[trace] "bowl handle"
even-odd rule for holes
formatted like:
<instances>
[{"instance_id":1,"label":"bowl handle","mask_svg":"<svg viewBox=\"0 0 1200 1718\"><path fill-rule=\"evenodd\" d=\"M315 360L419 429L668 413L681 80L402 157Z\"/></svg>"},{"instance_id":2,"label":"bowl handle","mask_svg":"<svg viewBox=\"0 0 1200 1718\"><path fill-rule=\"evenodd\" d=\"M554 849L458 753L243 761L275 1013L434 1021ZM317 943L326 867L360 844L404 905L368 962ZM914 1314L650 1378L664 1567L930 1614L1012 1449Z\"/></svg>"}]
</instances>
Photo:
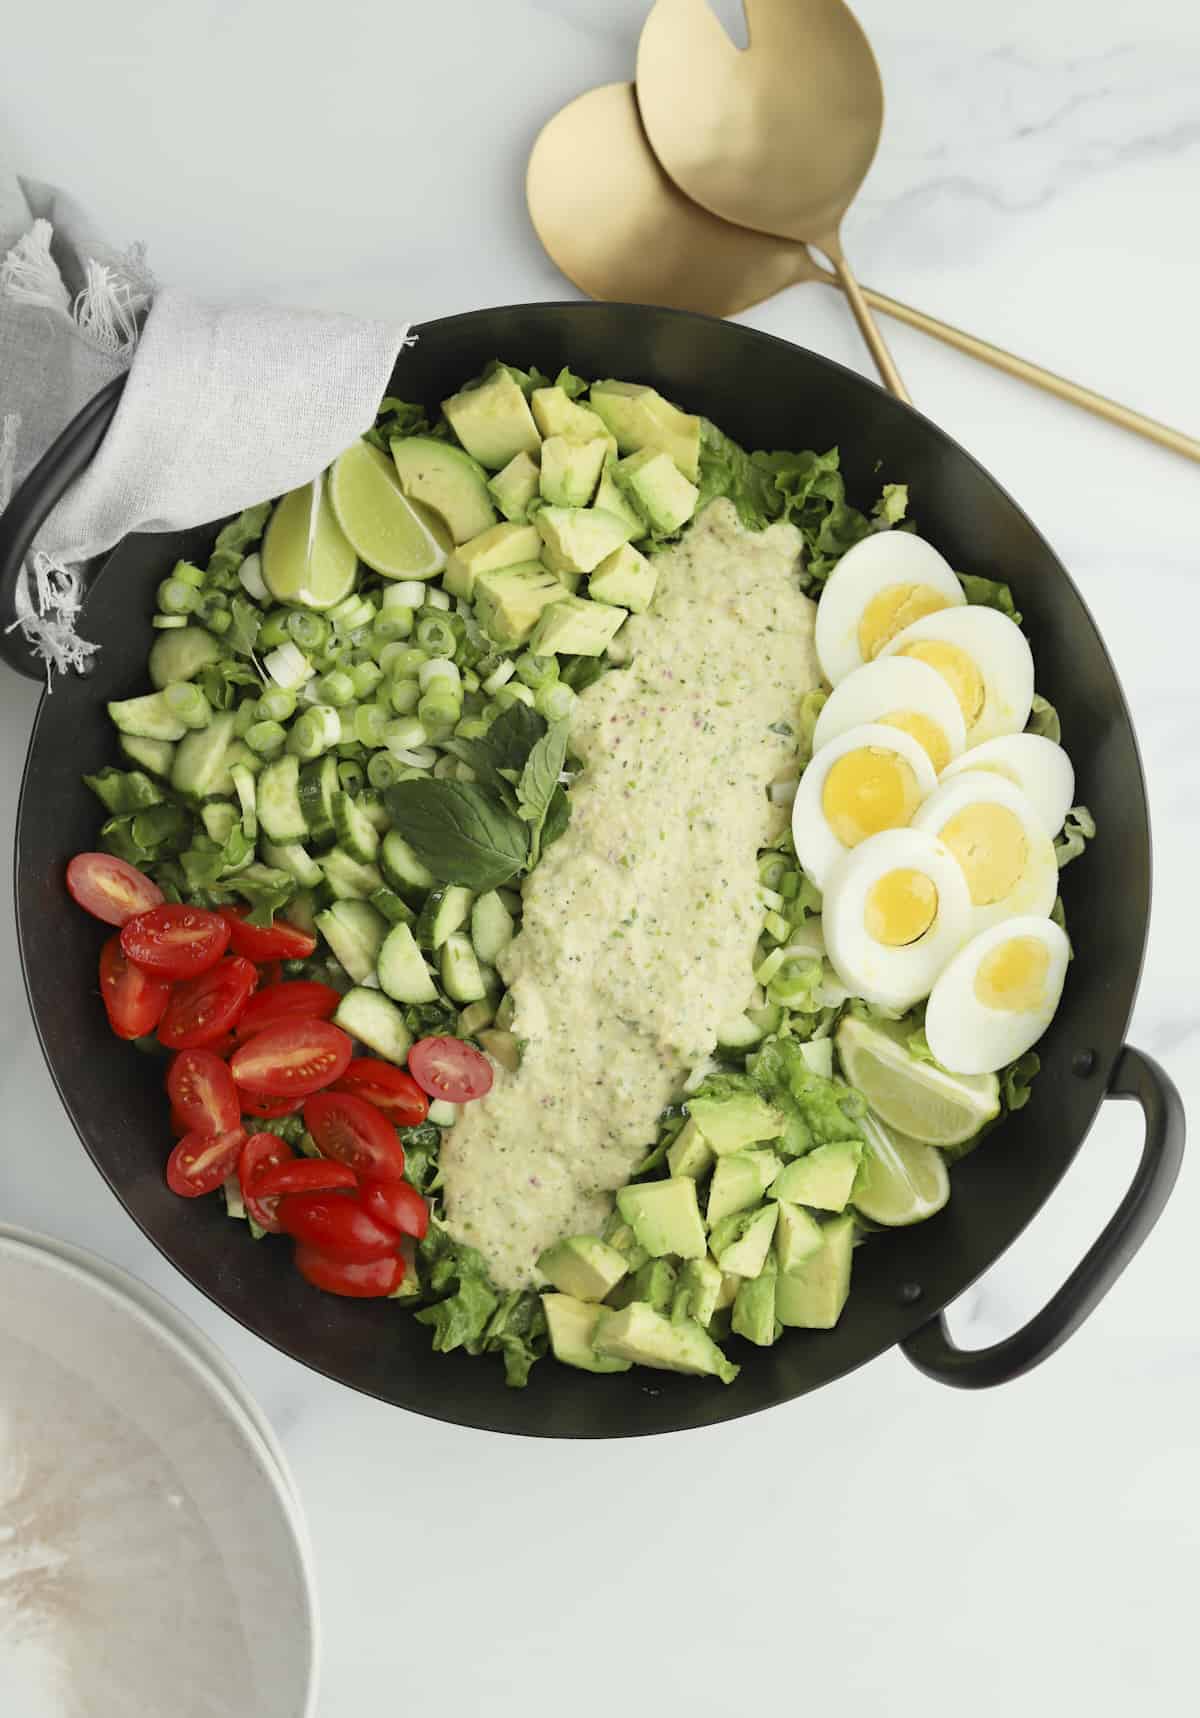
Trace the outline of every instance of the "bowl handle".
<instances>
[{"instance_id":1,"label":"bowl handle","mask_svg":"<svg viewBox=\"0 0 1200 1718\"><path fill-rule=\"evenodd\" d=\"M27 643L16 623L16 589L20 570L40 528L64 493L86 468L97 451L115 413L127 376L122 373L99 390L67 425L38 461L0 515L0 656L11 668L28 677L44 681L45 665Z\"/></svg>"},{"instance_id":2,"label":"bowl handle","mask_svg":"<svg viewBox=\"0 0 1200 1718\"><path fill-rule=\"evenodd\" d=\"M919 1328L900 1345L916 1368L938 1382L962 1388L985 1388L1016 1378L1045 1360L1075 1332L1103 1298L1152 1231L1172 1191L1181 1163L1185 1137L1185 1117L1179 1093L1158 1062L1127 1045L1116 1060L1107 1096L1137 1099L1143 1110L1146 1131L1142 1155L1131 1184L1115 1214L1087 1254L1047 1304L1021 1329L989 1347L964 1351L953 1342L943 1313Z\"/></svg>"}]
</instances>

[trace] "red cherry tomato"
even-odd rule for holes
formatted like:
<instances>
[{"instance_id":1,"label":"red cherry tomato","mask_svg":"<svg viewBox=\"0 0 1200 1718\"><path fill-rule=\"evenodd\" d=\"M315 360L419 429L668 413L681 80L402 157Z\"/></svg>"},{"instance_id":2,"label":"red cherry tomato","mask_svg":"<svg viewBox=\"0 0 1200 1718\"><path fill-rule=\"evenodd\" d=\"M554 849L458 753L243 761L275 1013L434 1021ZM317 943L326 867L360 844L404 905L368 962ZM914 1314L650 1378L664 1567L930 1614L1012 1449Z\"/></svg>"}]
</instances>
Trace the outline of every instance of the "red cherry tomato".
<instances>
[{"instance_id":1,"label":"red cherry tomato","mask_svg":"<svg viewBox=\"0 0 1200 1718\"><path fill-rule=\"evenodd\" d=\"M340 1077L351 1058L352 1042L345 1032L325 1021L314 1019L298 1019L271 1026L240 1044L229 1064L238 1084L249 1091L275 1096L309 1096Z\"/></svg>"},{"instance_id":2,"label":"red cherry tomato","mask_svg":"<svg viewBox=\"0 0 1200 1718\"><path fill-rule=\"evenodd\" d=\"M238 955L222 959L207 971L174 987L158 1032L159 1040L169 1048L191 1049L212 1044L226 1036L244 1008L257 982L257 972L253 964Z\"/></svg>"},{"instance_id":3,"label":"red cherry tomato","mask_svg":"<svg viewBox=\"0 0 1200 1718\"><path fill-rule=\"evenodd\" d=\"M193 1132L184 1136L173 1149L167 1162L166 1179L171 1190L184 1197L196 1197L213 1191L235 1170L245 1139L243 1131L237 1128L214 1135Z\"/></svg>"},{"instance_id":4,"label":"red cherry tomato","mask_svg":"<svg viewBox=\"0 0 1200 1718\"><path fill-rule=\"evenodd\" d=\"M166 903L141 912L126 921L121 932L122 947L127 957L148 970L173 980L191 978L214 966L224 952L229 940L230 926L218 914L187 905Z\"/></svg>"},{"instance_id":5,"label":"red cherry tomato","mask_svg":"<svg viewBox=\"0 0 1200 1718\"><path fill-rule=\"evenodd\" d=\"M282 1021L309 1018L328 1019L336 1009L340 1000L339 993L330 986L316 981L297 980L288 983L272 984L260 989L251 1000L237 1024L238 1039L245 1039Z\"/></svg>"},{"instance_id":6,"label":"red cherry tomato","mask_svg":"<svg viewBox=\"0 0 1200 1718\"><path fill-rule=\"evenodd\" d=\"M356 1197L337 1190L325 1192L292 1194L279 1199L278 1220L283 1231L296 1239L344 1257L365 1261L386 1257L396 1252L400 1241L397 1232L369 1215Z\"/></svg>"},{"instance_id":7,"label":"red cherry tomato","mask_svg":"<svg viewBox=\"0 0 1200 1718\"><path fill-rule=\"evenodd\" d=\"M231 1074L225 1063L207 1049L185 1049L174 1057L168 1071L166 1085L173 1113L187 1124L185 1130L211 1134L225 1133L239 1128L241 1109L238 1094Z\"/></svg>"},{"instance_id":8,"label":"red cherry tomato","mask_svg":"<svg viewBox=\"0 0 1200 1718\"><path fill-rule=\"evenodd\" d=\"M237 1041L234 1033L230 1031L225 1033L204 1046L222 1060L227 1060L235 1046Z\"/></svg>"},{"instance_id":9,"label":"red cherry tomato","mask_svg":"<svg viewBox=\"0 0 1200 1718\"><path fill-rule=\"evenodd\" d=\"M359 1058L352 1061L337 1084L337 1089L361 1097L379 1109L396 1127L416 1126L425 1120L428 1113L428 1099L411 1075L392 1064L373 1058Z\"/></svg>"},{"instance_id":10,"label":"red cherry tomato","mask_svg":"<svg viewBox=\"0 0 1200 1718\"><path fill-rule=\"evenodd\" d=\"M230 925L232 946L235 952L257 962L308 958L315 950L318 943L316 938L282 921L277 921L267 928L246 923L246 909L228 906L221 909L221 915Z\"/></svg>"},{"instance_id":11,"label":"red cherry tomato","mask_svg":"<svg viewBox=\"0 0 1200 1718\"><path fill-rule=\"evenodd\" d=\"M357 1178L353 1170L343 1164L325 1159L297 1158L263 1170L254 1177L254 1192L259 1199L299 1193L319 1192L356 1187Z\"/></svg>"},{"instance_id":12,"label":"red cherry tomato","mask_svg":"<svg viewBox=\"0 0 1200 1718\"><path fill-rule=\"evenodd\" d=\"M150 878L119 857L103 852L77 854L67 865L66 881L69 892L77 903L95 917L110 925L122 926L131 918L159 905L164 899L162 892Z\"/></svg>"},{"instance_id":13,"label":"red cherry tomato","mask_svg":"<svg viewBox=\"0 0 1200 1718\"><path fill-rule=\"evenodd\" d=\"M304 1098L278 1098L262 1094L251 1093L243 1090L238 1094L242 1113L249 1117L263 1119L274 1119L297 1113L301 1110Z\"/></svg>"},{"instance_id":14,"label":"red cherry tomato","mask_svg":"<svg viewBox=\"0 0 1200 1718\"><path fill-rule=\"evenodd\" d=\"M182 1117L176 1110L172 1109L170 1115L170 1131L177 1140L193 1130L191 1124Z\"/></svg>"},{"instance_id":15,"label":"red cherry tomato","mask_svg":"<svg viewBox=\"0 0 1200 1718\"><path fill-rule=\"evenodd\" d=\"M260 977L260 985L266 987L278 985L284 981L283 964L279 959L264 963L259 961Z\"/></svg>"},{"instance_id":16,"label":"red cherry tomato","mask_svg":"<svg viewBox=\"0 0 1200 1718\"><path fill-rule=\"evenodd\" d=\"M359 1181L359 1195L363 1208L378 1222L420 1241L426 1236L429 1223L429 1211L427 1203L412 1185L405 1181L390 1181L362 1177Z\"/></svg>"},{"instance_id":17,"label":"red cherry tomato","mask_svg":"<svg viewBox=\"0 0 1200 1718\"><path fill-rule=\"evenodd\" d=\"M447 1035L421 1039L409 1052L408 1067L415 1081L430 1097L459 1105L483 1097L493 1086L493 1071L487 1059L475 1048Z\"/></svg>"},{"instance_id":18,"label":"red cherry tomato","mask_svg":"<svg viewBox=\"0 0 1200 1718\"><path fill-rule=\"evenodd\" d=\"M277 1215L278 1198L263 1201L257 1197L256 1186L259 1176L278 1166L293 1161L294 1155L290 1146L276 1135L264 1131L250 1135L242 1147L238 1162L238 1178L246 1210L258 1226L270 1233L280 1233Z\"/></svg>"},{"instance_id":19,"label":"red cherry tomato","mask_svg":"<svg viewBox=\"0 0 1200 1718\"><path fill-rule=\"evenodd\" d=\"M155 1031L168 1004L170 986L166 981L142 970L126 958L117 935L106 941L101 953L99 967L100 990L111 1029L119 1037L131 1040Z\"/></svg>"},{"instance_id":20,"label":"red cherry tomato","mask_svg":"<svg viewBox=\"0 0 1200 1718\"><path fill-rule=\"evenodd\" d=\"M366 1262L349 1259L303 1243L296 1245L294 1258L297 1270L313 1286L326 1292L353 1298L379 1298L392 1294L402 1283L405 1273L405 1260L399 1256L390 1256Z\"/></svg>"},{"instance_id":21,"label":"red cherry tomato","mask_svg":"<svg viewBox=\"0 0 1200 1718\"><path fill-rule=\"evenodd\" d=\"M400 1180L404 1173L404 1151L394 1127L382 1113L364 1099L340 1090L322 1092L307 1099L304 1106L304 1123L322 1153L348 1165L358 1173L384 1180Z\"/></svg>"}]
</instances>

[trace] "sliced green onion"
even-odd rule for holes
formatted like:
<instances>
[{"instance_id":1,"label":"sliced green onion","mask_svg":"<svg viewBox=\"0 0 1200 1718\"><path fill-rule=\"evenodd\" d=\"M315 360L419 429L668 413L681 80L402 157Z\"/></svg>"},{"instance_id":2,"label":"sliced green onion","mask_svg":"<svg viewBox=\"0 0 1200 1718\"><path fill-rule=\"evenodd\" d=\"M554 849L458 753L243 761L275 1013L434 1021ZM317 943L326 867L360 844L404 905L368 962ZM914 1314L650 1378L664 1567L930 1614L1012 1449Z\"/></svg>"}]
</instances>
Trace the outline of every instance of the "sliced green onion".
<instances>
[{"instance_id":1,"label":"sliced green onion","mask_svg":"<svg viewBox=\"0 0 1200 1718\"><path fill-rule=\"evenodd\" d=\"M435 613L426 613L418 620L415 634L418 645L430 656L453 657L458 641L455 631L447 618Z\"/></svg>"},{"instance_id":2,"label":"sliced green onion","mask_svg":"<svg viewBox=\"0 0 1200 1718\"><path fill-rule=\"evenodd\" d=\"M377 644L386 644L403 640L412 634L414 623L414 612L406 607L400 606L386 609L374 620L371 630L372 641Z\"/></svg>"},{"instance_id":3,"label":"sliced green onion","mask_svg":"<svg viewBox=\"0 0 1200 1718\"><path fill-rule=\"evenodd\" d=\"M760 884L756 892L759 903L766 909L773 912L780 912L786 905L785 898L773 889Z\"/></svg>"},{"instance_id":4,"label":"sliced green onion","mask_svg":"<svg viewBox=\"0 0 1200 1718\"><path fill-rule=\"evenodd\" d=\"M531 708L535 705L535 695L526 685L509 682L497 689L494 699L503 711L519 701Z\"/></svg>"},{"instance_id":5,"label":"sliced green onion","mask_svg":"<svg viewBox=\"0 0 1200 1718\"><path fill-rule=\"evenodd\" d=\"M384 739L387 747L395 757L404 752L409 752L425 745L428 737L426 729L420 721L413 717L403 717L388 723L384 732Z\"/></svg>"},{"instance_id":6,"label":"sliced green onion","mask_svg":"<svg viewBox=\"0 0 1200 1718\"><path fill-rule=\"evenodd\" d=\"M277 685L294 691L312 677L311 663L293 641L281 645L263 658L263 665L266 672Z\"/></svg>"},{"instance_id":7,"label":"sliced green onion","mask_svg":"<svg viewBox=\"0 0 1200 1718\"><path fill-rule=\"evenodd\" d=\"M337 710L325 705L312 705L297 717L288 736L288 750L309 761L341 743L341 723Z\"/></svg>"},{"instance_id":8,"label":"sliced green onion","mask_svg":"<svg viewBox=\"0 0 1200 1718\"><path fill-rule=\"evenodd\" d=\"M513 661L506 659L491 673L482 681L481 689L490 698L494 696L498 689L506 684L515 675L515 665Z\"/></svg>"},{"instance_id":9,"label":"sliced green onion","mask_svg":"<svg viewBox=\"0 0 1200 1718\"><path fill-rule=\"evenodd\" d=\"M170 615L156 614L152 619L151 623L154 628L161 630L171 630L181 628L187 625L187 617L183 615Z\"/></svg>"},{"instance_id":10,"label":"sliced green onion","mask_svg":"<svg viewBox=\"0 0 1200 1718\"><path fill-rule=\"evenodd\" d=\"M452 602L449 594L439 587L430 585L425 588L424 597L424 606L439 610L448 611L452 610Z\"/></svg>"},{"instance_id":11,"label":"sliced green onion","mask_svg":"<svg viewBox=\"0 0 1200 1718\"><path fill-rule=\"evenodd\" d=\"M206 581L206 575L201 569L192 563L181 560L176 562L172 570L171 577L182 581L198 589L202 588Z\"/></svg>"},{"instance_id":12,"label":"sliced green onion","mask_svg":"<svg viewBox=\"0 0 1200 1718\"><path fill-rule=\"evenodd\" d=\"M539 656L524 651L516 660L515 667L517 676L535 692L558 680L560 673L556 656Z\"/></svg>"},{"instance_id":13,"label":"sliced green onion","mask_svg":"<svg viewBox=\"0 0 1200 1718\"><path fill-rule=\"evenodd\" d=\"M257 553L251 553L244 558L238 570L237 576L240 583L248 595L257 602L266 603L270 601L270 593L262 577L261 566L261 556Z\"/></svg>"},{"instance_id":14,"label":"sliced green onion","mask_svg":"<svg viewBox=\"0 0 1200 1718\"><path fill-rule=\"evenodd\" d=\"M377 704L360 704L354 714L353 724L355 738L363 745L369 748L378 748L385 744L384 735L389 719L387 712Z\"/></svg>"},{"instance_id":15,"label":"sliced green onion","mask_svg":"<svg viewBox=\"0 0 1200 1718\"><path fill-rule=\"evenodd\" d=\"M412 750L402 750L393 754L399 762L418 772L428 773L437 761L438 753L430 747L422 747Z\"/></svg>"},{"instance_id":16,"label":"sliced green onion","mask_svg":"<svg viewBox=\"0 0 1200 1718\"><path fill-rule=\"evenodd\" d=\"M195 587L188 583L172 576L165 579L159 584L157 594L158 606L164 613L186 615L195 611L202 601Z\"/></svg>"},{"instance_id":17,"label":"sliced green onion","mask_svg":"<svg viewBox=\"0 0 1200 1718\"><path fill-rule=\"evenodd\" d=\"M785 951L781 948L777 948L768 955L754 971L753 975L756 982L766 987L779 971L786 959Z\"/></svg>"},{"instance_id":18,"label":"sliced green onion","mask_svg":"<svg viewBox=\"0 0 1200 1718\"><path fill-rule=\"evenodd\" d=\"M202 690L191 682L177 682L167 685L161 695L165 706L177 720L181 721L189 728L197 730L206 727L212 718L212 709Z\"/></svg>"},{"instance_id":19,"label":"sliced green onion","mask_svg":"<svg viewBox=\"0 0 1200 1718\"><path fill-rule=\"evenodd\" d=\"M278 720L268 719L258 721L248 728L244 736L246 744L258 755L268 759L279 755L283 750L288 737L286 731Z\"/></svg>"},{"instance_id":20,"label":"sliced green onion","mask_svg":"<svg viewBox=\"0 0 1200 1718\"><path fill-rule=\"evenodd\" d=\"M218 635L222 635L229 630L232 623L232 616L227 608L208 608L200 610L200 617L207 629Z\"/></svg>"},{"instance_id":21,"label":"sliced green onion","mask_svg":"<svg viewBox=\"0 0 1200 1718\"><path fill-rule=\"evenodd\" d=\"M427 588L423 581L416 580L400 580L385 586L382 597L382 612L389 613L397 609L406 609L414 611L422 607L426 600Z\"/></svg>"},{"instance_id":22,"label":"sliced green onion","mask_svg":"<svg viewBox=\"0 0 1200 1718\"><path fill-rule=\"evenodd\" d=\"M260 719L259 714L259 707L255 700L248 698L242 701L236 708L234 712L234 736L242 739L251 726Z\"/></svg>"},{"instance_id":23,"label":"sliced green onion","mask_svg":"<svg viewBox=\"0 0 1200 1718\"><path fill-rule=\"evenodd\" d=\"M321 701L338 708L348 705L354 700L354 683L349 673L337 670L322 677L318 684L318 689Z\"/></svg>"},{"instance_id":24,"label":"sliced green onion","mask_svg":"<svg viewBox=\"0 0 1200 1718\"><path fill-rule=\"evenodd\" d=\"M443 689L453 689L461 702L461 690L462 682L459 669L453 661L443 658L436 658L423 664L418 673L418 684L421 692L429 692L435 685Z\"/></svg>"},{"instance_id":25,"label":"sliced green onion","mask_svg":"<svg viewBox=\"0 0 1200 1718\"><path fill-rule=\"evenodd\" d=\"M549 723L563 720L571 714L578 696L570 685L560 680L550 682L539 689L534 697L534 707Z\"/></svg>"},{"instance_id":26,"label":"sliced green onion","mask_svg":"<svg viewBox=\"0 0 1200 1718\"><path fill-rule=\"evenodd\" d=\"M472 740L484 737L488 733L489 723L477 715L465 718L457 723L454 732L460 738Z\"/></svg>"},{"instance_id":27,"label":"sliced green onion","mask_svg":"<svg viewBox=\"0 0 1200 1718\"><path fill-rule=\"evenodd\" d=\"M367 779L373 788L382 790L394 784L400 777L402 767L387 750L378 750L373 752L367 764Z\"/></svg>"},{"instance_id":28,"label":"sliced green onion","mask_svg":"<svg viewBox=\"0 0 1200 1718\"><path fill-rule=\"evenodd\" d=\"M457 779L458 760L449 754L441 754L433 768L434 779Z\"/></svg>"},{"instance_id":29,"label":"sliced green onion","mask_svg":"<svg viewBox=\"0 0 1200 1718\"><path fill-rule=\"evenodd\" d=\"M344 791L349 794L356 794L362 789L365 779L363 768L358 762L347 760L338 764L337 769L339 783Z\"/></svg>"},{"instance_id":30,"label":"sliced green onion","mask_svg":"<svg viewBox=\"0 0 1200 1718\"><path fill-rule=\"evenodd\" d=\"M382 668L373 661L368 660L354 665L348 670L353 686L355 696L361 699L370 697L380 685L384 677Z\"/></svg>"},{"instance_id":31,"label":"sliced green onion","mask_svg":"<svg viewBox=\"0 0 1200 1718\"><path fill-rule=\"evenodd\" d=\"M287 621L288 611L282 608L271 611L262 623L258 635L257 644L259 648L264 650L283 645L288 641Z\"/></svg>"},{"instance_id":32,"label":"sliced green onion","mask_svg":"<svg viewBox=\"0 0 1200 1718\"><path fill-rule=\"evenodd\" d=\"M788 920L776 911L770 911L765 916L763 923L765 933L773 940L778 943L784 943L790 938L792 928Z\"/></svg>"},{"instance_id":33,"label":"sliced green onion","mask_svg":"<svg viewBox=\"0 0 1200 1718\"><path fill-rule=\"evenodd\" d=\"M293 609L288 612L285 623L287 635L295 645L312 655L328 647L329 627L324 617L309 610Z\"/></svg>"},{"instance_id":34,"label":"sliced green onion","mask_svg":"<svg viewBox=\"0 0 1200 1718\"><path fill-rule=\"evenodd\" d=\"M397 679L389 682L388 700L393 711L398 715L408 715L416 710L421 695L418 681L414 679Z\"/></svg>"},{"instance_id":35,"label":"sliced green onion","mask_svg":"<svg viewBox=\"0 0 1200 1718\"><path fill-rule=\"evenodd\" d=\"M286 722L295 714L297 700L295 692L289 688L277 685L266 687L258 702L257 708L260 718L278 723Z\"/></svg>"}]
</instances>

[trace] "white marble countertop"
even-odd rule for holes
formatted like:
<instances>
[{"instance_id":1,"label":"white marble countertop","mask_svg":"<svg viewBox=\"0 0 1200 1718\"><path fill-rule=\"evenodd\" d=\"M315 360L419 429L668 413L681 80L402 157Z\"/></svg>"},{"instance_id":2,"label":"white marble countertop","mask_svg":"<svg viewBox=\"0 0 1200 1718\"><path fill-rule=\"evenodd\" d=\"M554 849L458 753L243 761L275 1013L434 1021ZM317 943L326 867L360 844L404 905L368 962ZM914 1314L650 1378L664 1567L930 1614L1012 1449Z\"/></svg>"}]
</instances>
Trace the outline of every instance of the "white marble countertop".
<instances>
[{"instance_id":1,"label":"white marble countertop","mask_svg":"<svg viewBox=\"0 0 1200 1718\"><path fill-rule=\"evenodd\" d=\"M10 1149L0 1152L0 1213L99 1250L163 1291L221 1344L258 1394L294 1461L316 1544L327 1633L322 1718L389 1710L606 1718L609 1712L715 1714L778 1698L858 1715L995 1718L1009 1710L1178 1713L1189 1708L1200 1509L1196 1462L1200 1385L1194 1259L1200 1172L1191 1164L1154 1239L1079 1336L1026 1381L976 1396L936 1389L894 1356L796 1405L715 1431L650 1442L575 1447L490 1438L401 1415L301 1370L205 1303L150 1247L101 1184L58 1106L27 1015L7 905L1 917L0 1099ZM159 277L223 295L248 290L326 307L428 316L490 303L571 296L527 228L520 191L525 157L539 123L577 91L628 75L644 0L441 0L431 7L352 0L321 14L275 0L111 0L104 6L11 8L0 59L0 144L23 170L73 188L114 240L144 239ZM1200 429L1195 307L1200 296L1200 25L1186 0L1141 0L1135 11L1078 0L1012 0L1002 9L931 0L859 0L889 91L884 146L844 235L863 279L1184 428ZM1031 513L1071 568L1109 641L1139 726L1158 837L1156 913L1132 1040L1163 1059L1193 1106L1200 1107L1195 856L1200 840L1197 470L899 328L888 331L915 400L980 457ZM1063 1276L1114 1207L1133 1165L1141 1124L1132 1106L1108 1107L1059 1194L972 1301L964 1335L982 1342L1014 1327ZM745 319L867 370L849 315L834 295L798 287ZM0 794L10 823L36 691L6 675L0 683Z\"/></svg>"}]
</instances>

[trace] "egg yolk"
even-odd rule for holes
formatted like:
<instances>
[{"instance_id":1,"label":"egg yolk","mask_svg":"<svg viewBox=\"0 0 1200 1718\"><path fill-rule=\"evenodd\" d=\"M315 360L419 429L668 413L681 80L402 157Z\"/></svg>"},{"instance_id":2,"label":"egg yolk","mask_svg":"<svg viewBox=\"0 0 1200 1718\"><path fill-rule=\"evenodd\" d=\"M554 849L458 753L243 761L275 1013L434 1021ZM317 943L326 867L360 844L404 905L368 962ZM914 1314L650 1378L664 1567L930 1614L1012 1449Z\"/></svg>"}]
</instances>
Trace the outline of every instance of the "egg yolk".
<instances>
[{"instance_id":1,"label":"egg yolk","mask_svg":"<svg viewBox=\"0 0 1200 1718\"><path fill-rule=\"evenodd\" d=\"M968 729L979 719L985 703L985 687L977 664L961 647L948 641L936 639L915 640L900 650L899 654L925 662L939 673L950 687L958 701Z\"/></svg>"},{"instance_id":2,"label":"egg yolk","mask_svg":"<svg viewBox=\"0 0 1200 1718\"><path fill-rule=\"evenodd\" d=\"M972 902L976 906L987 906L1004 900L1011 894L1024 872L1028 859L1028 842L1022 822L1009 807L994 803L980 802L968 806L950 818L937 832L953 853L966 877Z\"/></svg>"},{"instance_id":3,"label":"egg yolk","mask_svg":"<svg viewBox=\"0 0 1200 1718\"><path fill-rule=\"evenodd\" d=\"M884 724L901 730L917 741L927 753L935 771L939 775L950 761L951 755L950 745L942 728L932 719L920 712L912 711L898 711L880 718Z\"/></svg>"},{"instance_id":4,"label":"egg yolk","mask_svg":"<svg viewBox=\"0 0 1200 1718\"><path fill-rule=\"evenodd\" d=\"M889 947L902 947L916 942L932 925L938 908L938 893L933 881L922 872L909 868L898 868L883 875L873 884L866 897L864 916L865 927L872 940Z\"/></svg>"},{"instance_id":5,"label":"egg yolk","mask_svg":"<svg viewBox=\"0 0 1200 1718\"><path fill-rule=\"evenodd\" d=\"M897 753L878 747L861 747L843 754L831 766L823 784L822 808L828 826L839 841L849 849L879 831L908 825L920 802L921 794L913 767Z\"/></svg>"},{"instance_id":6,"label":"egg yolk","mask_svg":"<svg viewBox=\"0 0 1200 1718\"><path fill-rule=\"evenodd\" d=\"M903 629L917 620L949 606L944 595L932 586L921 584L895 584L880 590L864 608L858 623L858 643L864 661L871 661Z\"/></svg>"},{"instance_id":7,"label":"egg yolk","mask_svg":"<svg viewBox=\"0 0 1200 1718\"><path fill-rule=\"evenodd\" d=\"M1044 1004L1050 961L1049 950L1041 939L1029 936L1018 936L999 944L980 961L974 980L974 992L978 1001L991 1009L1012 1013L1037 1010Z\"/></svg>"}]
</instances>

